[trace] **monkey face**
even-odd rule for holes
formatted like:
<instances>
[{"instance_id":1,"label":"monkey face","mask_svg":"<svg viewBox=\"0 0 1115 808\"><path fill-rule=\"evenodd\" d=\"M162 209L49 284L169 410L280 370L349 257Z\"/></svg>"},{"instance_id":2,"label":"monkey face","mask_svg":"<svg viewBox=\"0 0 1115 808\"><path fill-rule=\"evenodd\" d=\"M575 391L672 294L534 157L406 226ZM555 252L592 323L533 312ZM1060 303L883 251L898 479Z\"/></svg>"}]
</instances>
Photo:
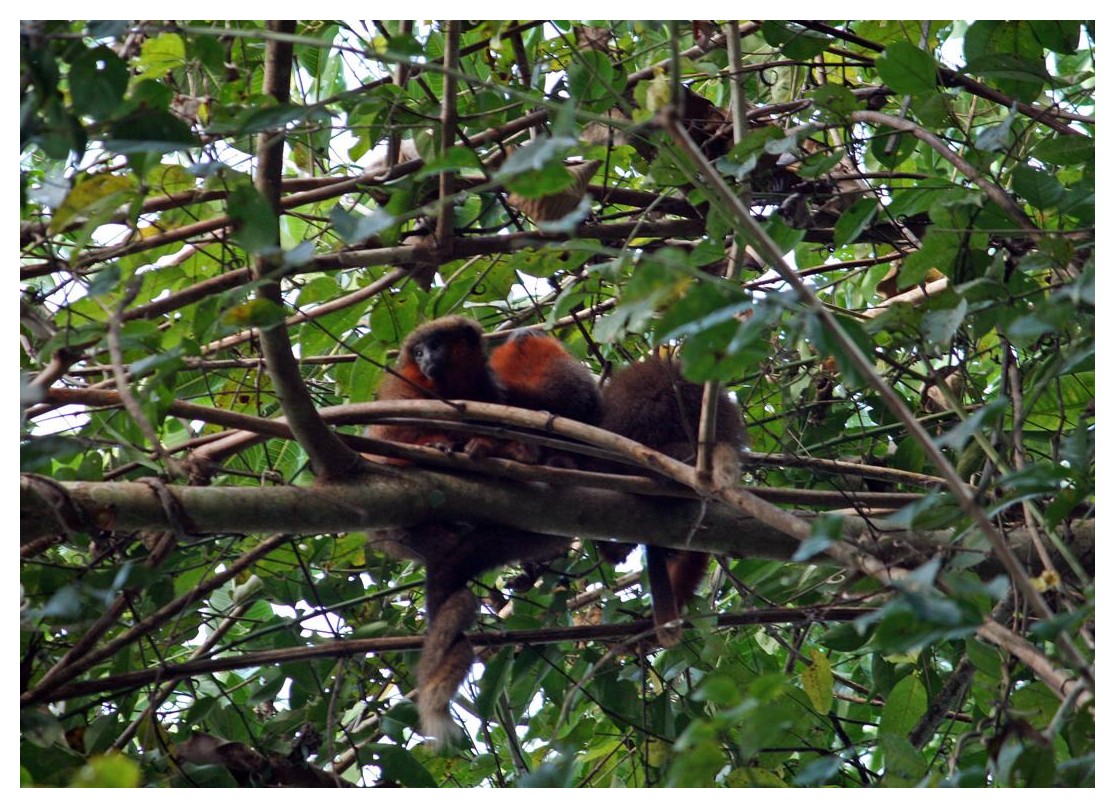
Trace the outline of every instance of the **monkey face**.
<instances>
[{"instance_id":1,"label":"monkey face","mask_svg":"<svg viewBox=\"0 0 1115 808\"><path fill-rule=\"evenodd\" d=\"M481 344L481 330L477 324L462 317L451 316L438 319L416 329L404 344L403 351L425 377L433 381L442 395L455 392L444 388L445 384L455 376L468 375L465 370L474 371L487 364Z\"/></svg>"},{"instance_id":2,"label":"monkey face","mask_svg":"<svg viewBox=\"0 0 1115 808\"><path fill-rule=\"evenodd\" d=\"M450 344L434 334L412 346L411 357L423 375L435 382L441 381L451 366Z\"/></svg>"}]
</instances>

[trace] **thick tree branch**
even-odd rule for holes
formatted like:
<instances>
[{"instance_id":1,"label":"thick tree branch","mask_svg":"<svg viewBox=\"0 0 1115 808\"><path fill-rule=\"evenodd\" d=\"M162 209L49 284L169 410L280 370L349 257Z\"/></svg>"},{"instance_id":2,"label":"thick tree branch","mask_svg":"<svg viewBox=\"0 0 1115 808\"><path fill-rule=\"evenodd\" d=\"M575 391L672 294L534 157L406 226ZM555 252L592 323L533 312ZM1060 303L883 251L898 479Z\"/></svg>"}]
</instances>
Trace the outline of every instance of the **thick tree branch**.
<instances>
[{"instance_id":1,"label":"thick tree branch","mask_svg":"<svg viewBox=\"0 0 1115 808\"><path fill-rule=\"evenodd\" d=\"M789 560L798 549L798 542L724 505L659 493L627 493L577 485L563 485L400 467L380 468L349 482L311 487L279 486L268 488L167 486L167 491L179 505L186 531L191 534L258 533L279 530L305 535L398 527L425 521L496 522L532 532L654 544L658 546L709 551L730 556ZM62 483L28 475L21 478L21 533L25 540L36 536L110 530L168 529L166 508L149 486L139 483ZM917 563L944 550L989 574L999 574L1002 568L988 562L988 551L975 547L957 548L952 531L916 531L888 526L885 519L844 515L845 541L861 545L889 562ZM1073 524L1071 540L1080 556L1094 556L1094 521ZM1012 545L1021 551L1028 547L1028 532L1020 529L1008 535ZM809 521L817 515L800 511L798 518Z\"/></svg>"},{"instance_id":2,"label":"thick tree branch","mask_svg":"<svg viewBox=\"0 0 1115 808\"><path fill-rule=\"evenodd\" d=\"M315 474L324 481L346 477L360 462L359 455L344 445L320 418L302 379L285 323L260 330L260 343L270 377L289 423L299 443L307 454ZM279 189L285 141L282 130L261 133L259 140L256 186L276 214L275 242L278 246ZM264 91L282 105L289 101L293 45L279 37L267 41L264 81ZM275 263L272 257L260 254L253 259L252 278L262 282L256 294L281 310L284 306L280 283L274 276ZM269 21L268 29L277 33L292 34L296 28L294 21Z\"/></svg>"}]
</instances>

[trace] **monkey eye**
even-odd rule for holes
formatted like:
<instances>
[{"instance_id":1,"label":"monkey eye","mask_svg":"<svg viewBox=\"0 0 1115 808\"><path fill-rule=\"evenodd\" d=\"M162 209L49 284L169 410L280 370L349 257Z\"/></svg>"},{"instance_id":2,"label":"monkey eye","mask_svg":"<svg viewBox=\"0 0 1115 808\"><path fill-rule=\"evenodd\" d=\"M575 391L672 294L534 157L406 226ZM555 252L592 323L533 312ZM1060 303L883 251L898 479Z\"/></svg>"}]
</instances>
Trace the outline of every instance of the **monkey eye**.
<instances>
[{"instance_id":1,"label":"monkey eye","mask_svg":"<svg viewBox=\"0 0 1115 808\"><path fill-rule=\"evenodd\" d=\"M415 346L412 350L412 354L415 359L419 358L425 354L425 348L420 346Z\"/></svg>"}]
</instances>

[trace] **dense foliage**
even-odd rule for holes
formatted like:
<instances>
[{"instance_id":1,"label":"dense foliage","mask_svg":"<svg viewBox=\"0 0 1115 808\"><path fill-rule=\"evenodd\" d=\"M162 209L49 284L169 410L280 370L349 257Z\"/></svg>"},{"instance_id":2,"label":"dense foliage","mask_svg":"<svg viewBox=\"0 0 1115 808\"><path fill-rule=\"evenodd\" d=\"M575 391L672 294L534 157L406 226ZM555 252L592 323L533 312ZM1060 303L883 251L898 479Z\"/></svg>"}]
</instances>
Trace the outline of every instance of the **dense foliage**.
<instances>
[{"instance_id":1,"label":"dense foliage","mask_svg":"<svg viewBox=\"0 0 1115 808\"><path fill-rule=\"evenodd\" d=\"M398 784L411 786L1090 785L1094 782L1094 24L1083 22L336 22L54 22L21 24L21 781L26 785ZM416 323L461 312L493 332L534 324L550 330L598 374L656 350L675 350L693 381L723 384L741 409L752 445L742 483L790 519L765 543L720 529L738 500L685 479L707 507L717 561L680 646L664 651L647 643L648 591L636 571L601 564L589 541L549 565L529 590L510 568L482 576L477 665L455 708L470 740L442 755L422 744L410 694L423 626L422 567L368 550L362 528L407 522L406 491L351 470L352 450L333 434L359 435L383 369ZM520 518L559 533L563 495L558 475L488 506L493 520ZM622 485L595 481L633 522L651 503ZM491 492L512 490L524 469L488 463ZM685 547L697 526L642 538ZM583 536L606 536L605 516L585 515ZM295 438L269 421L284 414Z\"/></svg>"}]
</instances>

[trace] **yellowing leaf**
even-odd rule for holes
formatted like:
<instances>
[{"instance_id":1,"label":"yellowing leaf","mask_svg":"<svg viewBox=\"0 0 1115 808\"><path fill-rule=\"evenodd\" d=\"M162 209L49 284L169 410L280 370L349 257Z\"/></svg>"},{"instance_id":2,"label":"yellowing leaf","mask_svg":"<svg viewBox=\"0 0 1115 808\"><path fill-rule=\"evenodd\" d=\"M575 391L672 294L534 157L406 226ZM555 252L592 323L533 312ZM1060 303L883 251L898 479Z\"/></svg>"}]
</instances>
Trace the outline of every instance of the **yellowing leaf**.
<instances>
[{"instance_id":1,"label":"yellowing leaf","mask_svg":"<svg viewBox=\"0 0 1115 808\"><path fill-rule=\"evenodd\" d=\"M133 188L132 180L123 176L112 174L100 174L91 177L75 185L55 212L49 227L49 233L54 234L60 232L74 219L83 216L91 217L107 208L114 210L123 202L124 194Z\"/></svg>"},{"instance_id":2,"label":"yellowing leaf","mask_svg":"<svg viewBox=\"0 0 1115 808\"><path fill-rule=\"evenodd\" d=\"M826 714L831 710L833 699L833 688L834 680L828 659L822 651L814 648L810 650L811 665L804 670L801 675L803 688L815 710L822 714Z\"/></svg>"}]
</instances>

